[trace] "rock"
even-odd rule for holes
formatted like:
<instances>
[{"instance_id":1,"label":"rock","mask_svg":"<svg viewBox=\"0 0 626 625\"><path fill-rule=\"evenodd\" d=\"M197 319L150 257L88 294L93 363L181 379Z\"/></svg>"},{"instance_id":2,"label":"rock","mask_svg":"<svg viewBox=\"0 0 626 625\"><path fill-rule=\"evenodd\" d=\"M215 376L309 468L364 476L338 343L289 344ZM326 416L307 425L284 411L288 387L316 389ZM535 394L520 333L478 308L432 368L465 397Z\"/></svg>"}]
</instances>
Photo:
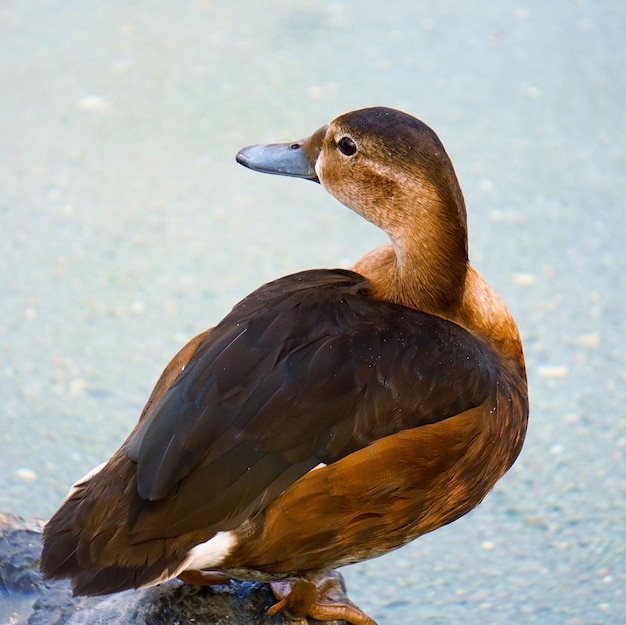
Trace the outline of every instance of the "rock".
<instances>
[{"instance_id":1,"label":"rock","mask_svg":"<svg viewBox=\"0 0 626 625\"><path fill-rule=\"evenodd\" d=\"M17 516L0 514L0 622L10 614L10 622L19 625L177 625L184 623L199 625L248 625L252 623L264 623L268 625L303 625L304 620L281 614L271 617L266 617L266 610L276 602L268 586L260 583L231 581L224 585L206 587L194 586L175 581L145 590L133 590L102 597L72 597L69 581L47 582L42 579L39 568L43 522L25 520ZM324 625L341 625L344 621L329 621ZM310 625L318 622L309 618ZM341 575L335 572L336 576L343 582Z\"/></svg>"}]
</instances>

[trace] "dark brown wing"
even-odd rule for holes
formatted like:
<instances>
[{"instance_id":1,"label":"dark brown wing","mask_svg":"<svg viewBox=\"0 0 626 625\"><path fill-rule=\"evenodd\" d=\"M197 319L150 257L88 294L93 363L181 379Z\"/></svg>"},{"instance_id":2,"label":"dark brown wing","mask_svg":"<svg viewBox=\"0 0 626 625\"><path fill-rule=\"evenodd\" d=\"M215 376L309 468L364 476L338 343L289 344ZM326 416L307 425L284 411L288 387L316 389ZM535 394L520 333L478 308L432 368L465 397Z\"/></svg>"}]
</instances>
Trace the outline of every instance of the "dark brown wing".
<instances>
[{"instance_id":1,"label":"dark brown wing","mask_svg":"<svg viewBox=\"0 0 626 625\"><path fill-rule=\"evenodd\" d=\"M496 382L493 355L482 343L459 326L433 316L368 297L369 283L360 275L344 270L313 270L287 276L266 285L249 295L200 343L184 370L142 421L128 442L128 455L137 462L137 493L129 511L132 542L177 535L204 528L233 529L320 462L331 463L385 435L445 419L481 404Z\"/></svg>"}]
</instances>

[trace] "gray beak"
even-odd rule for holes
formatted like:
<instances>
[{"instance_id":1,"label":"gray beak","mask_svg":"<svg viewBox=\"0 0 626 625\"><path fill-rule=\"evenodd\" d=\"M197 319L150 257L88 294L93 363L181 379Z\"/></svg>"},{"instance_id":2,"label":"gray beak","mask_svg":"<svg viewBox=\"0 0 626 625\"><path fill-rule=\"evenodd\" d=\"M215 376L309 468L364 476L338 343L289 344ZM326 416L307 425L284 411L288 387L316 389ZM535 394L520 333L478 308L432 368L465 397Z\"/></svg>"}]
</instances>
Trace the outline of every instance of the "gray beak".
<instances>
[{"instance_id":1,"label":"gray beak","mask_svg":"<svg viewBox=\"0 0 626 625\"><path fill-rule=\"evenodd\" d=\"M327 129L326 125L307 138L296 142L269 144L262 144L246 147L239 151L236 157L237 162L253 170L266 173L302 178L319 182L315 169L316 162L321 150Z\"/></svg>"}]
</instances>

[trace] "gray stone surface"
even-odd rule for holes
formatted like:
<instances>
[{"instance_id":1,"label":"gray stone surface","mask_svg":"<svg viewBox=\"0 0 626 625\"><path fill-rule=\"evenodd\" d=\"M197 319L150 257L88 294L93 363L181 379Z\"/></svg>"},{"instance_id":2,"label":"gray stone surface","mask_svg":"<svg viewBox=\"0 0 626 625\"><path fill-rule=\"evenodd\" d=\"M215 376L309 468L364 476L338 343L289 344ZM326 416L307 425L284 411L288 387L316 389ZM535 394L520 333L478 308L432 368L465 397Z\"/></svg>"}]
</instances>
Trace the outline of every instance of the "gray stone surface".
<instances>
[{"instance_id":1,"label":"gray stone surface","mask_svg":"<svg viewBox=\"0 0 626 625\"><path fill-rule=\"evenodd\" d=\"M232 581L225 585L206 587L191 586L178 581L172 581L155 588L125 592L103 597L72 597L69 582L43 582L38 569L41 546L41 530L44 523L37 521L27 521L16 516L0 514L0 623L27 625L178 625L183 622L198 625L249 625L254 622L269 625L303 625L303 620L282 614L266 618L266 610L276 602L267 585L249 582ZM342 625L337 621L330 621L325 625ZM308 619L308 623L318 622Z\"/></svg>"}]
</instances>

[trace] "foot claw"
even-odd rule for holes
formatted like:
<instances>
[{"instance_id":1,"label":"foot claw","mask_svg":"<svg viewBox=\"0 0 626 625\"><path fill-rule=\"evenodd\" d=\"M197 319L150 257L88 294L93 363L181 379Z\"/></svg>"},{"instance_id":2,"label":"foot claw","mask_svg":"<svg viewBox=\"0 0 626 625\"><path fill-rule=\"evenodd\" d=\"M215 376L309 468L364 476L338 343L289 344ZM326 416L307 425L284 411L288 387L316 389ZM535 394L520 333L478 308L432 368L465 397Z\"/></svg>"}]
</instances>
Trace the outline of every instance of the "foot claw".
<instances>
[{"instance_id":1,"label":"foot claw","mask_svg":"<svg viewBox=\"0 0 626 625\"><path fill-rule=\"evenodd\" d=\"M347 597L338 579L334 577L326 576L318 579L316 583L304 579L296 582L274 582L270 584L271 589L278 602L267 611L268 615L272 616L284 610L302 616L307 616L320 621L343 620L353 625L376 625L376 623L352 603Z\"/></svg>"}]
</instances>

